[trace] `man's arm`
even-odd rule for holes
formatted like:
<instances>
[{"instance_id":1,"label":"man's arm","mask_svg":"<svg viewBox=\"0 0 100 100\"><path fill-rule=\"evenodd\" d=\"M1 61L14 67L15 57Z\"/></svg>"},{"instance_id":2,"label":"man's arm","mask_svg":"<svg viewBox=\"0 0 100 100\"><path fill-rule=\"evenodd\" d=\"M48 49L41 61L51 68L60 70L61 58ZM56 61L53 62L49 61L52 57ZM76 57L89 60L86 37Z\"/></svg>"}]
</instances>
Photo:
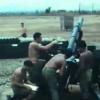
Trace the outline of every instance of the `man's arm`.
<instances>
[{"instance_id":1,"label":"man's arm","mask_svg":"<svg viewBox=\"0 0 100 100\"><path fill-rule=\"evenodd\" d=\"M23 81L27 84L33 85L33 83L31 81L30 82L26 76L24 80L26 81Z\"/></svg>"},{"instance_id":2,"label":"man's arm","mask_svg":"<svg viewBox=\"0 0 100 100\"><path fill-rule=\"evenodd\" d=\"M25 87L24 84L23 84L18 81L17 82L18 78L15 79L11 78L12 82L12 86L13 85L21 87Z\"/></svg>"},{"instance_id":3,"label":"man's arm","mask_svg":"<svg viewBox=\"0 0 100 100\"><path fill-rule=\"evenodd\" d=\"M57 42L58 41L53 41L47 45L43 46L44 45L37 44L36 48L40 50L47 50L54 46Z\"/></svg>"},{"instance_id":4,"label":"man's arm","mask_svg":"<svg viewBox=\"0 0 100 100\"><path fill-rule=\"evenodd\" d=\"M24 83L32 85L36 85L34 84L30 81L28 79L27 73L26 76L24 78Z\"/></svg>"},{"instance_id":5,"label":"man's arm","mask_svg":"<svg viewBox=\"0 0 100 100\"><path fill-rule=\"evenodd\" d=\"M21 87L25 87L24 84L24 83L26 80L26 75L25 78L22 78L22 75L18 73L14 73L11 78L12 85L18 86Z\"/></svg>"},{"instance_id":6,"label":"man's arm","mask_svg":"<svg viewBox=\"0 0 100 100\"><path fill-rule=\"evenodd\" d=\"M36 84L31 82L32 81L27 80L27 84L33 85L37 85Z\"/></svg>"}]
</instances>

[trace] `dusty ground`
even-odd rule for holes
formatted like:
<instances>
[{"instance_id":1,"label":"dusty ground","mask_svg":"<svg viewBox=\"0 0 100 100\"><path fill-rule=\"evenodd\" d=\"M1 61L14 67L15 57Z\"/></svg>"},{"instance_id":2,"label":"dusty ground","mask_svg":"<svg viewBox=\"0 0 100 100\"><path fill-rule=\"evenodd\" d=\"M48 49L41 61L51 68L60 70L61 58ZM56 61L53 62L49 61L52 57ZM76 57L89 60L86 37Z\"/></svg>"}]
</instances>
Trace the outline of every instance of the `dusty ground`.
<instances>
[{"instance_id":1,"label":"dusty ground","mask_svg":"<svg viewBox=\"0 0 100 100\"><path fill-rule=\"evenodd\" d=\"M11 17L6 16L4 17L0 17L0 37L16 37L20 36L21 32L20 31L20 23L23 22L25 23L25 27L27 28L27 32L29 37L32 37L32 34L37 31L42 33L43 35L43 37L52 37L54 38L59 37L57 36L67 39L68 41L70 36L71 31L67 32L65 31L61 31L60 28L60 17L58 16L37 16L39 17L35 16L9 16ZM84 15L83 17L82 15L80 16L76 16L74 17L75 21L80 17L82 16L83 18L84 18L84 23L83 28L84 34L84 38L88 44L92 43L93 44L98 44L100 41L100 30L99 25L100 27L100 16L98 15Z\"/></svg>"},{"instance_id":2,"label":"dusty ground","mask_svg":"<svg viewBox=\"0 0 100 100\"><path fill-rule=\"evenodd\" d=\"M8 36L12 37L16 37L20 35L20 24L21 22L25 22L25 26L27 27L28 32L28 36L31 37L33 32L34 32L38 31L43 33L43 37L51 37L56 38L58 36L63 37L61 38L69 39L70 35L71 32L61 32L60 30L59 17L55 17L47 16L49 17L43 16L38 17L28 16L29 17L24 16L22 17L18 16L16 17L0 17L0 37L8 37ZM84 23L83 27L84 35L84 39L85 39L87 43L91 44L95 44L99 45L100 41L100 16L95 15L91 15L89 16L83 16L84 18ZM17 67L22 66L23 62L24 59L0 59L0 92L1 92L6 89L10 86L10 77L11 75ZM79 17L75 17L75 21L77 18Z\"/></svg>"},{"instance_id":3,"label":"dusty ground","mask_svg":"<svg viewBox=\"0 0 100 100\"><path fill-rule=\"evenodd\" d=\"M10 79L12 74L15 70L17 68L23 65L23 60L24 62L25 58L23 59L0 59L0 93L6 89L9 88L10 84Z\"/></svg>"}]
</instances>

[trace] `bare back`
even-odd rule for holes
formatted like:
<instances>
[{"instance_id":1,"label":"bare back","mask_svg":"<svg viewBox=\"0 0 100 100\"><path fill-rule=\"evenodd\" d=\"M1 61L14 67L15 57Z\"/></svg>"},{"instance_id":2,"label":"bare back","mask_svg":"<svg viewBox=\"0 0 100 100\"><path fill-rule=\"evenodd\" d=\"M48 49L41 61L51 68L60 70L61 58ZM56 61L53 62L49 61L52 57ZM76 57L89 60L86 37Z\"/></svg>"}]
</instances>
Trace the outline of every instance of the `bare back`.
<instances>
[{"instance_id":1,"label":"bare back","mask_svg":"<svg viewBox=\"0 0 100 100\"><path fill-rule=\"evenodd\" d=\"M46 65L44 66L47 67L52 68L56 69L56 70L61 68L63 66L64 68L65 64L65 55L63 54L58 54L56 55L48 61Z\"/></svg>"},{"instance_id":2,"label":"bare back","mask_svg":"<svg viewBox=\"0 0 100 100\"><path fill-rule=\"evenodd\" d=\"M87 68L91 68L92 67L94 63L92 62L94 62L93 59L93 55L91 51L88 50L86 51L82 53L81 52L80 59L80 67Z\"/></svg>"},{"instance_id":3,"label":"bare back","mask_svg":"<svg viewBox=\"0 0 100 100\"><path fill-rule=\"evenodd\" d=\"M12 76L11 78L12 84L13 86L15 83L19 83L23 84L26 77L26 73L22 73L22 68L20 68L16 69L16 70Z\"/></svg>"}]
</instances>

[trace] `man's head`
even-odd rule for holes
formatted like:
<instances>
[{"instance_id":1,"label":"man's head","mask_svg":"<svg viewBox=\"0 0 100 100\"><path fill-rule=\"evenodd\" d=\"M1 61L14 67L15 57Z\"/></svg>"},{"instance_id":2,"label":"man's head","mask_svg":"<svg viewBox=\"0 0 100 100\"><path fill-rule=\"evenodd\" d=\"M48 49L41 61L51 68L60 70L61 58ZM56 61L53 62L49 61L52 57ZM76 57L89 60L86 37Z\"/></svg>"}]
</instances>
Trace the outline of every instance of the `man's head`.
<instances>
[{"instance_id":1,"label":"man's head","mask_svg":"<svg viewBox=\"0 0 100 100\"><path fill-rule=\"evenodd\" d=\"M83 36L83 31L81 29L79 32L79 39L81 40Z\"/></svg>"},{"instance_id":2,"label":"man's head","mask_svg":"<svg viewBox=\"0 0 100 100\"><path fill-rule=\"evenodd\" d=\"M33 66L33 63L29 60L25 60L24 63L24 67L22 67L26 70L30 70Z\"/></svg>"},{"instance_id":3,"label":"man's head","mask_svg":"<svg viewBox=\"0 0 100 100\"><path fill-rule=\"evenodd\" d=\"M21 23L21 27L24 27L24 23L22 21Z\"/></svg>"},{"instance_id":4,"label":"man's head","mask_svg":"<svg viewBox=\"0 0 100 100\"><path fill-rule=\"evenodd\" d=\"M78 41L81 41L83 36L83 32L84 31L80 30L79 31Z\"/></svg>"},{"instance_id":5,"label":"man's head","mask_svg":"<svg viewBox=\"0 0 100 100\"><path fill-rule=\"evenodd\" d=\"M78 51L81 53L85 51L87 46L85 41L83 41L79 42L78 46L79 44Z\"/></svg>"},{"instance_id":6,"label":"man's head","mask_svg":"<svg viewBox=\"0 0 100 100\"><path fill-rule=\"evenodd\" d=\"M39 32L37 32L33 34L33 37L36 42L41 43L42 41L41 33Z\"/></svg>"}]
</instances>

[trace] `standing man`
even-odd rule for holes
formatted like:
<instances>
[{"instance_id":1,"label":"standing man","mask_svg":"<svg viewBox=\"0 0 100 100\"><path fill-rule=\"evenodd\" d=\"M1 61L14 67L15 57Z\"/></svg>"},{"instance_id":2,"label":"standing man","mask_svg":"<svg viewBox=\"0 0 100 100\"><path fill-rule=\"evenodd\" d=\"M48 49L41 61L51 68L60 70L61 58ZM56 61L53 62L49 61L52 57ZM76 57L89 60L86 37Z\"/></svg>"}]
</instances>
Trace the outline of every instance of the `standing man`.
<instances>
[{"instance_id":1,"label":"standing man","mask_svg":"<svg viewBox=\"0 0 100 100\"><path fill-rule=\"evenodd\" d=\"M58 85L57 77L57 73L56 73L59 69L59 74L62 75L63 75L64 70L66 65L65 56L64 54L58 54L56 55L47 62L42 70L42 73L44 77L48 84L51 94L51 96L52 100L59 100Z\"/></svg>"},{"instance_id":2,"label":"standing man","mask_svg":"<svg viewBox=\"0 0 100 100\"><path fill-rule=\"evenodd\" d=\"M21 37L22 37L26 38L27 36L27 29L25 27L23 21L21 24Z\"/></svg>"},{"instance_id":3,"label":"standing man","mask_svg":"<svg viewBox=\"0 0 100 100\"><path fill-rule=\"evenodd\" d=\"M91 81L92 71L92 70L94 63L93 55L91 51L87 50L87 47L85 42L83 41L81 41L79 45L81 46L78 48L78 50L80 55L79 60L80 60L79 63L79 68L77 72L77 76L79 76L80 84L81 93L83 98L84 99L88 99L90 95L89 92L89 86Z\"/></svg>"},{"instance_id":4,"label":"standing man","mask_svg":"<svg viewBox=\"0 0 100 100\"><path fill-rule=\"evenodd\" d=\"M42 51L46 51L52 48L56 42L57 41L54 41L50 43L49 44L44 46L42 45L41 44L42 40L42 36L41 33L37 32L35 33L34 33L33 37L34 41L29 44L28 52L28 56L30 60L34 65L34 68L30 71L29 78L32 83L36 83L39 87L43 88L42 83L43 85L42 74L41 72L45 62L45 61L38 58L40 58L40 54L41 52L45 53Z\"/></svg>"},{"instance_id":5,"label":"standing man","mask_svg":"<svg viewBox=\"0 0 100 100\"><path fill-rule=\"evenodd\" d=\"M30 60L26 60L25 62L24 60L24 64L23 67L20 67L17 69L16 70L13 74L11 78L11 85L15 95L19 96L25 99L22 100L33 100L34 96L34 91L32 90L33 89L28 86L30 83L31 87L33 84L29 81L27 79L27 74L30 69L31 71L31 69L33 66L32 62Z\"/></svg>"},{"instance_id":6,"label":"standing man","mask_svg":"<svg viewBox=\"0 0 100 100\"><path fill-rule=\"evenodd\" d=\"M32 63L36 63L39 59L40 55L40 52L49 50L50 49L58 42L54 41L52 42L47 45L43 46L42 44L41 46L42 40L42 34L38 32L37 32L35 33L34 33L33 37L34 41L29 44L28 52L28 56L29 58L32 62Z\"/></svg>"}]
</instances>

